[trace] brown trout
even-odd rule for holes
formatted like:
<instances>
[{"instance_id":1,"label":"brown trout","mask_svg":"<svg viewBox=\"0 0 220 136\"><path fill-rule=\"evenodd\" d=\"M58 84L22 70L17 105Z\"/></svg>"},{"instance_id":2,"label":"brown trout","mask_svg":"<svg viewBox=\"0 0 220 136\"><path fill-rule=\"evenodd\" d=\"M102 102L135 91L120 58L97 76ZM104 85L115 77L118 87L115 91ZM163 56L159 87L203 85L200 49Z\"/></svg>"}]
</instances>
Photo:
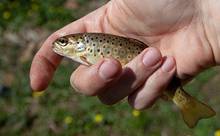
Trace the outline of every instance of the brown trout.
<instances>
[{"instance_id":1,"label":"brown trout","mask_svg":"<svg viewBox=\"0 0 220 136\"><path fill-rule=\"evenodd\" d=\"M79 63L90 66L95 63L102 58L108 57L112 57L118 60L123 66L130 61L148 46L142 42L138 40L109 34L97 33L80 33L78 34L73 34L58 38L57 40L53 42L53 51L58 54L65 57L69 58ZM181 84L180 79L174 78L171 83L168 87L164 92L164 94L168 99L173 101L180 110L183 118L186 124L191 128L195 127L198 121L203 118L208 118L214 116L216 112L212 108L205 104L197 100L184 91Z\"/></svg>"}]
</instances>

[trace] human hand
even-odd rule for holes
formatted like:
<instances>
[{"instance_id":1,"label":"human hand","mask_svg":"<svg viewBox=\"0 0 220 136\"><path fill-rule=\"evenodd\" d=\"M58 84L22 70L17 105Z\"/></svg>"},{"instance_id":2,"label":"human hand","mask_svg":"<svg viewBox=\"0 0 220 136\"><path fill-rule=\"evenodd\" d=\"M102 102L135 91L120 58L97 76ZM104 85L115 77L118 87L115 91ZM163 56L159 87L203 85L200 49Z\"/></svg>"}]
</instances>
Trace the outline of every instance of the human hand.
<instances>
[{"instance_id":1,"label":"human hand","mask_svg":"<svg viewBox=\"0 0 220 136\"><path fill-rule=\"evenodd\" d=\"M213 1L204 2L194 0L190 1L179 0L173 1L154 1L144 0L140 1L124 0L112 0L104 6L99 9L59 30L50 36L45 42L42 47L36 55L33 61L30 74L32 89L39 91L45 89L48 85L52 77L55 70L61 61L61 57L52 52L51 45L55 39L66 34L84 32L98 32L109 33L136 38L156 48L149 48L144 51L126 66L129 70L121 68L120 64L116 60L112 59L101 60L96 65L89 67L81 66L71 75L71 83L79 92L89 95L98 95L102 102L108 104L112 104L129 95L129 101L132 106L138 109L142 109L149 106L159 97L177 69L177 76L182 79L186 79L194 76L201 71L220 62L218 39L219 31L217 16L215 13L220 6L220 2L211 2ZM176 61L176 67L173 57L167 57L166 61L162 63L162 56L173 56ZM146 52L151 53L148 58L143 57ZM167 72L162 68L166 67L171 69ZM148 63L148 66L144 65L144 62Z\"/></svg>"}]
</instances>

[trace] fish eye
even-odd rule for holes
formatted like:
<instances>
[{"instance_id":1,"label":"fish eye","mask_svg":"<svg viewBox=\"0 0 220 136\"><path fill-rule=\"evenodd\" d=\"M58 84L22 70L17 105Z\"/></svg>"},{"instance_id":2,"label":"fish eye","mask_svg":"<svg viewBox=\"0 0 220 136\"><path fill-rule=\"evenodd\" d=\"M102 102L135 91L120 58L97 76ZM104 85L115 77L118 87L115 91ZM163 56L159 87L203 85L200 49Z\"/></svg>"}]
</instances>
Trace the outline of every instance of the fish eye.
<instances>
[{"instance_id":1,"label":"fish eye","mask_svg":"<svg viewBox=\"0 0 220 136\"><path fill-rule=\"evenodd\" d=\"M64 46L66 46L68 43L68 39L64 38L60 38L58 41L59 45Z\"/></svg>"}]
</instances>

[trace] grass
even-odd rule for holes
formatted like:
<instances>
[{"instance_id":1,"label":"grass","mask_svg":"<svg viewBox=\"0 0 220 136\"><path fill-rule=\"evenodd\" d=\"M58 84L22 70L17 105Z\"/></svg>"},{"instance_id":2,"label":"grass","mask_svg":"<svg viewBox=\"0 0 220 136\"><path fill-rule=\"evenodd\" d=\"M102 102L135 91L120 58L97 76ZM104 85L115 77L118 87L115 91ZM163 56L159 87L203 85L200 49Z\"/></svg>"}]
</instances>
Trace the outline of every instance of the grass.
<instances>
[{"instance_id":1,"label":"grass","mask_svg":"<svg viewBox=\"0 0 220 136\"><path fill-rule=\"evenodd\" d=\"M187 128L182 119L179 113L172 103L160 100L156 105L146 111L140 112L140 114L135 117L132 113L133 111L126 102L122 102L113 106L107 106L103 105L94 97L88 97L78 94L71 89L69 83L69 76L76 66L68 62L64 62L58 69L52 82L49 87L42 96L33 98L31 95L31 91L29 87L28 72L30 63L23 65L19 68L19 72L14 76L19 77L20 80L16 80L11 88L10 95L7 97L1 97L0 102L1 106L0 111L0 135L77 135L102 136L111 134L115 136L122 135L131 136L135 135L142 136L146 135L153 136L160 136L162 132L167 133L172 136L176 135L180 136L185 135L201 136L212 135L219 126L219 122L220 118L219 115L210 119L201 121L196 128L192 129ZM195 86L199 86L213 76L212 75L216 72L211 70L204 73L196 78L196 81L186 87L191 93L195 88ZM102 119L94 119L101 116Z\"/></svg>"},{"instance_id":2,"label":"grass","mask_svg":"<svg viewBox=\"0 0 220 136\"><path fill-rule=\"evenodd\" d=\"M219 112L215 117L201 121L194 129L187 128L182 119L180 114L174 105L170 102L159 100L152 108L142 112L135 111L124 101L112 106L107 106L100 103L96 97L87 97L77 93L70 87L69 78L72 72L77 66L71 62L65 60L56 71L55 76L48 89L44 92L42 96L38 96L32 97L31 90L29 86L29 72L31 61L21 63L16 59L25 48L14 46L0 45L0 53L3 54L0 60L0 82L3 86L6 73L13 73L13 80L8 89L5 89L4 93L0 93L0 135L6 135L10 136L19 135L47 136L51 135L66 136L64 135L87 136L104 136L108 135L115 136L164 136L165 134L171 136L203 136L214 135L215 131L220 128L220 117ZM0 13L4 13L0 22L0 29L2 34L9 29L13 31L19 31L18 27L23 27L34 16L37 20L31 21L31 27L42 27L45 29L54 30L77 18L86 12L84 8L89 6L89 0L84 0L78 1L80 5L80 9L71 10L58 6L64 4L64 1L59 0L55 2L51 0L45 1L21 1L14 0L10 1L3 0L0 4ZM213 101L220 98L216 96L212 98L208 98L202 91L198 91L218 73L216 70L211 69L196 77L194 81L186 86L185 89L199 99L204 100L212 106L218 107L214 105ZM30 9L34 13L30 16L27 15ZM26 4L21 7L21 2ZM11 15L7 17L8 11ZM50 25L55 21L54 26Z\"/></svg>"}]
</instances>

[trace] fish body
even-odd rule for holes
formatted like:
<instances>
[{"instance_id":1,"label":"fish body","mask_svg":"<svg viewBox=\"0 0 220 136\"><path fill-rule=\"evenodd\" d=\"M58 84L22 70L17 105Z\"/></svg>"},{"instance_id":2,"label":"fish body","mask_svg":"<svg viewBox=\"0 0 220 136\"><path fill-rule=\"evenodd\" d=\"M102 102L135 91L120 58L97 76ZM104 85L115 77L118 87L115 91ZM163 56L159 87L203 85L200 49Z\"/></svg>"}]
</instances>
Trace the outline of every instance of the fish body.
<instances>
[{"instance_id":1,"label":"fish body","mask_svg":"<svg viewBox=\"0 0 220 136\"><path fill-rule=\"evenodd\" d=\"M102 58L111 57L116 59L124 66L135 57L139 54L146 48L149 47L144 43L135 39L118 36L109 34L97 33L80 33L78 34L73 34L58 38L53 44L53 51L60 55L71 59L79 63L90 66L95 63ZM205 118L211 117L215 115L215 111L207 105L197 100L184 91L181 84L180 79L174 78L164 93L169 99L173 101L180 110L182 114L184 120L187 125L191 128L195 126L200 119Z\"/></svg>"},{"instance_id":2,"label":"fish body","mask_svg":"<svg viewBox=\"0 0 220 136\"><path fill-rule=\"evenodd\" d=\"M54 46L53 50L57 53L61 55L83 64L88 63L87 65L94 64L99 60L102 58L109 57L113 57L119 61L122 65L124 65L130 61L148 46L145 44L135 39L130 39L113 35L108 34L96 33L86 33L84 34L76 34L69 36L65 38L65 37L59 38L61 39L56 42L54 42ZM67 44L68 45L62 44L64 45L63 47L61 42L63 42Z\"/></svg>"}]
</instances>

